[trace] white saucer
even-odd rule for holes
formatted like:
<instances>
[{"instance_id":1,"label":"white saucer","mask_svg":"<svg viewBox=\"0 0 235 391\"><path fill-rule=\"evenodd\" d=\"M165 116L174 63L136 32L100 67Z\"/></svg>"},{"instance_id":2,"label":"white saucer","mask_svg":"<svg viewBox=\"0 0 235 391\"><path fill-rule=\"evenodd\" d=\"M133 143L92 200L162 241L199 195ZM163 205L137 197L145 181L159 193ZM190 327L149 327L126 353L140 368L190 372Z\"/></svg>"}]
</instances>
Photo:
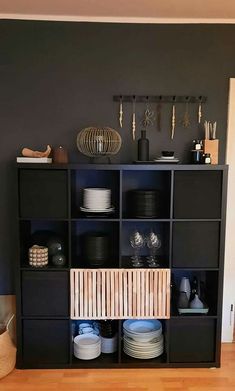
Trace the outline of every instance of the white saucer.
<instances>
[{"instance_id":1,"label":"white saucer","mask_svg":"<svg viewBox=\"0 0 235 391\"><path fill-rule=\"evenodd\" d=\"M174 159L170 158L165 158L159 157L161 158L154 159L154 162L159 163L178 163L179 161L179 159L177 158L172 158Z\"/></svg>"},{"instance_id":2,"label":"white saucer","mask_svg":"<svg viewBox=\"0 0 235 391\"><path fill-rule=\"evenodd\" d=\"M112 206L110 208L104 209L91 209L83 207L80 207L80 209L82 212L91 213L107 213L112 212L116 209Z\"/></svg>"}]
</instances>

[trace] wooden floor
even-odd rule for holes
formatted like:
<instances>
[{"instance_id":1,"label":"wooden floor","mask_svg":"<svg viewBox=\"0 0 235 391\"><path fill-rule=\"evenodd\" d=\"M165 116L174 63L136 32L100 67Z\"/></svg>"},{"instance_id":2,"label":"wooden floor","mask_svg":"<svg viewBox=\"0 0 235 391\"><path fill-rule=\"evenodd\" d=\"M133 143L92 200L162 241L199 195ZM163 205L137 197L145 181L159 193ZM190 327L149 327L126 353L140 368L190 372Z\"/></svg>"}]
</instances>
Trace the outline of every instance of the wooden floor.
<instances>
[{"instance_id":1,"label":"wooden floor","mask_svg":"<svg viewBox=\"0 0 235 391\"><path fill-rule=\"evenodd\" d=\"M75 369L63 370L15 370L9 375L0 381L0 391L10 391L22 390L27 391L45 390L49 391L58 390L65 391L70 390L85 391L89 390L96 391L102 390L117 391L131 390L140 391L175 391L179 390L190 391L227 391L231 390L235 391L235 344L224 344L222 347L222 367L219 369L149 369L96 370L79 370Z\"/></svg>"}]
</instances>

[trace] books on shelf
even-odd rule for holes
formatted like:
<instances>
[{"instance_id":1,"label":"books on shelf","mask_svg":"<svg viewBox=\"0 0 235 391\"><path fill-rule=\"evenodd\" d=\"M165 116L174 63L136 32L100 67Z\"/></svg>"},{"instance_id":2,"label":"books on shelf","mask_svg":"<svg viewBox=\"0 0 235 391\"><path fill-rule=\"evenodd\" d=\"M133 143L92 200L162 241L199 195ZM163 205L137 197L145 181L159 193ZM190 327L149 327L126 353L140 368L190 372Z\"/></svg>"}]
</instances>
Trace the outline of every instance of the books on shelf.
<instances>
[{"instance_id":1,"label":"books on shelf","mask_svg":"<svg viewBox=\"0 0 235 391\"><path fill-rule=\"evenodd\" d=\"M17 163L52 163L52 158L43 157L41 158L25 157L17 157L16 159Z\"/></svg>"}]
</instances>

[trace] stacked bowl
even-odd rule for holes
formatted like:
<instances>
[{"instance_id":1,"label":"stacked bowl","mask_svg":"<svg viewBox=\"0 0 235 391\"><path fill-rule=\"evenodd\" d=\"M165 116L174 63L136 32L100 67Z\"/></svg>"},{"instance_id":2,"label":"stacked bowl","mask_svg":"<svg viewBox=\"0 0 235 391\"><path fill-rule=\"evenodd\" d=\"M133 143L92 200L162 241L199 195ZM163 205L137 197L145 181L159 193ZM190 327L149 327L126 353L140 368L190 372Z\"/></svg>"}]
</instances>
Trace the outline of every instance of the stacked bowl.
<instances>
[{"instance_id":1,"label":"stacked bowl","mask_svg":"<svg viewBox=\"0 0 235 391\"><path fill-rule=\"evenodd\" d=\"M99 336L92 334L88 333L90 334L85 334L79 335L74 338L74 356L79 359L85 360L89 360L97 358L101 353L101 339Z\"/></svg>"},{"instance_id":2,"label":"stacked bowl","mask_svg":"<svg viewBox=\"0 0 235 391\"><path fill-rule=\"evenodd\" d=\"M150 359L155 358L159 356L163 353L164 349L164 342L162 332L162 326L159 320L126 320L123 324L123 328L124 338L123 336L124 347L123 349L126 354L134 358L141 359Z\"/></svg>"}]
</instances>

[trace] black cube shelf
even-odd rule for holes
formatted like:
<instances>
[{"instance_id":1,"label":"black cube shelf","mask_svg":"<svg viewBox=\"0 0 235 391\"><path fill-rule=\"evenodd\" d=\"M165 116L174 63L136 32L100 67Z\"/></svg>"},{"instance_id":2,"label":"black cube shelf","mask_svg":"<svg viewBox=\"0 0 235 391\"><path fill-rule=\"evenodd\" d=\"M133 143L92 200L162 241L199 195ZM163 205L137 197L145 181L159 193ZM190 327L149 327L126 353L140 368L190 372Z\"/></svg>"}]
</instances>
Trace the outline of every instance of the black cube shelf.
<instances>
[{"instance_id":1,"label":"black cube shelf","mask_svg":"<svg viewBox=\"0 0 235 391\"><path fill-rule=\"evenodd\" d=\"M86 165L74 164L63 165L43 164L18 164L19 230L19 259L16 266L17 276L17 327L18 349L17 366L22 368L134 368L191 367L220 367L220 359L222 296L227 175L227 165L134 165L90 164ZM130 244L130 235L135 228L145 234L154 229L160 236L162 245L157 254L161 268L171 268L172 285L178 286L183 275L191 280L196 276L202 281L209 310L208 314L179 315L175 301L173 286L170 319L162 320L164 339L164 352L161 356L151 360L132 359L123 352L122 331L123 320L118 320L118 351L113 354L104 354L93 360L84 361L74 358L72 339L77 322L70 319L69 308L70 294L69 273L71 268L92 268L84 256L83 243L84 235L94 232L106 234L110 239L109 260L101 267L108 268L131 268L133 251ZM55 267L50 260L46 267L36 268L29 266L28 257L28 248L37 241L44 246L50 232L62 238L65 246L66 264L62 267ZM112 205L116 208L113 214L89 215L81 212L83 190L87 187L106 187L112 190ZM157 215L142 217L135 216L130 206L129 195L133 190L151 190L159 192ZM146 247L140 251L146 268L146 257L148 253Z\"/></svg>"}]
</instances>

